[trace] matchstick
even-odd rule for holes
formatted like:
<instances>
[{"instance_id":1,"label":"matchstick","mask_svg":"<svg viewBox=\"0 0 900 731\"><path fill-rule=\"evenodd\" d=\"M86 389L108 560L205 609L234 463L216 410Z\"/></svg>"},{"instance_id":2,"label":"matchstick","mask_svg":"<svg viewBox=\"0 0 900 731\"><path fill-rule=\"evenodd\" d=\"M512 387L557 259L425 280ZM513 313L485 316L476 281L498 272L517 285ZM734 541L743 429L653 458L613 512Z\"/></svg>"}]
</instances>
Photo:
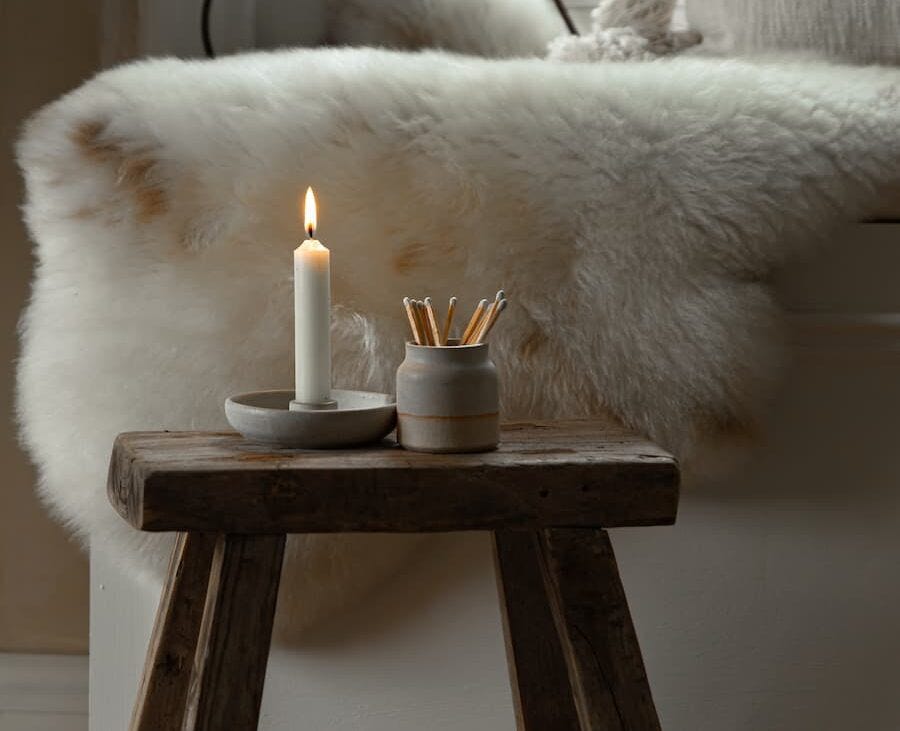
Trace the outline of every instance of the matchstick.
<instances>
[{"instance_id":1,"label":"matchstick","mask_svg":"<svg viewBox=\"0 0 900 731\"><path fill-rule=\"evenodd\" d=\"M468 344L477 344L481 341L479 339L491 320L498 305L498 300L494 300L487 308L482 317L478 325L470 336Z\"/></svg>"},{"instance_id":2,"label":"matchstick","mask_svg":"<svg viewBox=\"0 0 900 731\"><path fill-rule=\"evenodd\" d=\"M418 308L416 299L410 298L410 308L415 324L417 335L421 345L425 345L427 344L422 330Z\"/></svg>"},{"instance_id":3,"label":"matchstick","mask_svg":"<svg viewBox=\"0 0 900 731\"><path fill-rule=\"evenodd\" d=\"M494 300L487 308L475 329L470 334L466 344L476 344L482 342L483 334L489 326L500 302L505 300L505 294L502 289L497 291Z\"/></svg>"},{"instance_id":4,"label":"matchstick","mask_svg":"<svg viewBox=\"0 0 900 731\"><path fill-rule=\"evenodd\" d=\"M442 340L440 330L437 321L437 317L430 297L426 297L424 301L428 324L431 330L431 334L434 345L442 345Z\"/></svg>"},{"instance_id":5,"label":"matchstick","mask_svg":"<svg viewBox=\"0 0 900 731\"><path fill-rule=\"evenodd\" d=\"M457 299L454 295L449 301L447 313L443 330L441 341L443 345L447 345L457 302Z\"/></svg>"},{"instance_id":6,"label":"matchstick","mask_svg":"<svg viewBox=\"0 0 900 731\"><path fill-rule=\"evenodd\" d=\"M419 316L422 320L422 330L425 334L426 345L438 345L434 338L431 328L431 324L428 320L428 309L425 305L425 300L419 300Z\"/></svg>"},{"instance_id":7,"label":"matchstick","mask_svg":"<svg viewBox=\"0 0 900 731\"><path fill-rule=\"evenodd\" d=\"M489 318L485 317L486 323L480 330L475 343L479 344L483 342L497 321L501 313L503 312L507 305L507 299L502 299L495 303Z\"/></svg>"},{"instance_id":8,"label":"matchstick","mask_svg":"<svg viewBox=\"0 0 900 731\"><path fill-rule=\"evenodd\" d=\"M403 297L403 305L406 311L409 322L412 332L414 340L417 345L422 345L422 341L418 326L418 321L413 309L413 305L409 297Z\"/></svg>"},{"instance_id":9,"label":"matchstick","mask_svg":"<svg viewBox=\"0 0 900 731\"><path fill-rule=\"evenodd\" d=\"M460 345L468 345L473 332L479 324L487 303L486 299L479 300L479 302L468 323L460 340Z\"/></svg>"},{"instance_id":10,"label":"matchstick","mask_svg":"<svg viewBox=\"0 0 900 731\"><path fill-rule=\"evenodd\" d=\"M416 309L424 345L430 346L435 344L432 339L424 302L421 300L416 300Z\"/></svg>"}]
</instances>

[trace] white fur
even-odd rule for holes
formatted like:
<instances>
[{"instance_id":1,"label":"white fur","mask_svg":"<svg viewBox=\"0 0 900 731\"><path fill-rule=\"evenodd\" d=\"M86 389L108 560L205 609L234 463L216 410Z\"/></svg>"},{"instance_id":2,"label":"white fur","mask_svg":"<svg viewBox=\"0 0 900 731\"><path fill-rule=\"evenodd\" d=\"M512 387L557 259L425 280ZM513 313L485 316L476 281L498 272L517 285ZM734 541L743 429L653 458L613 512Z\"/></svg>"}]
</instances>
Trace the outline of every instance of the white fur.
<instances>
[{"instance_id":1,"label":"white fur","mask_svg":"<svg viewBox=\"0 0 900 731\"><path fill-rule=\"evenodd\" d=\"M491 344L502 376L504 416L580 416L610 410L690 461L701 445L748 421L772 370L775 310L765 279L770 270L838 222L858 215L900 168L900 71L798 65L781 67L681 59L643 64L552 64L537 60L488 61L438 53L407 54L370 50L310 50L231 57L214 62L146 61L110 71L41 111L28 123L18 152L29 190L25 211L39 260L32 299L23 320L18 402L23 438L40 469L40 492L55 512L100 549L159 574L168 538L131 531L108 507L103 484L113 436L125 430L223 428L222 400L230 393L292 384L291 252L301 234L296 200L309 183L317 187L322 240L332 249L336 305L334 362L337 385L390 390L406 330L401 296L459 297L463 308L503 286L512 303ZM297 537L286 567L281 627L295 627L382 579L411 545L408 537Z\"/></svg>"}]
</instances>

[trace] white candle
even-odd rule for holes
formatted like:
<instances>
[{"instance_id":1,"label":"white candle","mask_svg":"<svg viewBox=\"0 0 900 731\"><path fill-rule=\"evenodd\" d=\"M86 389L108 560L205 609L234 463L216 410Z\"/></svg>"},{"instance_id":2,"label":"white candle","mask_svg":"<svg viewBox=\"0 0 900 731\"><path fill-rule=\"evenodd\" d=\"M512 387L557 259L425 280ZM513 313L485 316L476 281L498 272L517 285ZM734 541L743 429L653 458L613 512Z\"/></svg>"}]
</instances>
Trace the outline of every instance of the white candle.
<instances>
[{"instance_id":1,"label":"white candle","mask_svg":"<svg viewBox=\"0 0 900 731\"><path fill-rule=\"evenodd\" d=\"M295 392L297 401L303 404L317 405L327 403L331 397L330 286L330 251L314 238L316 223L316 204L313 192L310 187L306 192L305 209L305 227L308 237L294 252Z\"/></svg>"}]
</instances>

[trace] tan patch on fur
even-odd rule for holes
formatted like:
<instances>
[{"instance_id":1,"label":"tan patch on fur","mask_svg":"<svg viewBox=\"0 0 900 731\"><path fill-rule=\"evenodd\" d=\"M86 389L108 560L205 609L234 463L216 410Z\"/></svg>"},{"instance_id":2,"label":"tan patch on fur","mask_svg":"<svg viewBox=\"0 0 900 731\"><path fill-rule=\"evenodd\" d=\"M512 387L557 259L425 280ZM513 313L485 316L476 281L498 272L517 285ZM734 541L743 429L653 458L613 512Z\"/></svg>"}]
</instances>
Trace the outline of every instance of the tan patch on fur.
<instances>
[{"instance_id":1,"label":"tan patch on fur","mask_svg":"<svg viewBox=\"0 0 900 731\"><path fill-rule=\"evenodd\" d=\"M98 217L101 213L102 209L98 206L90 206L86 205L79 208L69 215L69 218L79 220L86 220Z\"/></svg>"},{"instance_id":2,"label":"tan patch on fur","mask_svg":"<svg viewBox=\"0 0 900 731\"><path fill-rule=\"evenodd\" d=\"M392 261L393 267L400 275L407 274L416 268L425 266L428 254L428 247L423 243L417 243L406 244L394 256Z\"/></svg>"},{"instance_id":3,"label":"tan patch on fur","mask_svg":"<svg viewBox=\"0 0 900 731\"><path fill-rule=\"evenodd\" d=\"M168 209L168 199L164 190L159 187L151 187L147 188L139 188L134 191L137 201L139 209L139 217L141 221L145 222L157 216L165 213Z\"/></svg>"},{"instance_id":4,"label":"tan patch on fur","mask_svg":"<svg viewBox=\"0 0 900 731\"><path fill-rule=\"evenodd\" d=\"M535 328L519 345L518 350L520 357L525 358L533 357L537 352L548 344L548 337L541 331Z\"/></svg>"},{"instance_id":5,"label":"tan patch on fur","mask_svg":"<svg viewBox=\"0 0 900 731\"><path fill-rule=\"evenodd\" d=\"M79 124L71 137L84 156L93 161L106 163L110 162L117 163L117 176L116 185L130 192L137 207L138 219L144 223L166 212L169 204L165 189L152 180L152 173L157 163L153 158L143 153L132 156L124 153L120 146L113 141L102 139L107 126L99 120ZM84 219L95 214L97 209L86 205L73 216Z\"/></svg>"},{"instance_id":6,"label":"tan patch on fur","mask_svg":"<svg viewBox=\"0 0 900 731\"><path fill-rule=\"evenodd\" d=\"M73 141L87 158L106 160L120 153L119 148L113 143L109 141L104 141L100 138L106 128L105 124L99 121L90 121L78 125L72 135Z\"/></svg>"},{"instance_id":7,"label":"tan patch on fur","mask_svg":"<svg viewBox=\"0 0 900 731\"><path fill-rule=\"evenodd\" d=\"M440 267L445 274L450 268L459 266L461 252L458 246L448 242L452 240L453 232L442 227L429 232L425 241L417 241L401 245L391 259L391 264L395 272L401 275L409 274L414 270L419 270L431 267ZM394 238L391 231L385 230L385 237Z\"/></svg>"},{"instance_id":8,"label":"tan patch on fur","mask_svg":"<svg viewBox=\"0 0 900 731\"><path fill-rule=\"evenodd\" d=\"M147 178L155 163L153 159L145 157L138 157L136 158L127 158L123 159L119 166L118 175L118 183L134 186L142 185L146 182Z\"/></svg>"},{"instance_id":9,"label":"tan patch on fur","mask_svg":"<svg viewBox=\"0 0 900 731\"><path fill-rule=\"evenodd\" d=\"M119 184L128 186L135 196L138 206L140 219L146 221L165 212L169 206L165 190L152 182L151 175L157 162L153 158L142 156L123 159L119 167Z\"/></svg>"}]
</instances>

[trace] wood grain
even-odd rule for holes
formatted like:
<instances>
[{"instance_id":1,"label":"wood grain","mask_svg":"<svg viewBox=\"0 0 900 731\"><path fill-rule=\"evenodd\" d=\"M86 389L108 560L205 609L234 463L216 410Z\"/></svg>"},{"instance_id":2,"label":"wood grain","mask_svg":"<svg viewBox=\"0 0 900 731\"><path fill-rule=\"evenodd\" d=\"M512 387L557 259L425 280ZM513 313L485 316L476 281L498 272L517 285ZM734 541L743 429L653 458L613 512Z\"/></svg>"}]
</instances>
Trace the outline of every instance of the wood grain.
<instances>
[{"instance_id":1,"label":"wood grain","mask_svg":"<svg viewBox=\"0 0 900 731\"><path fill-rule=\"evenodd\" d=\"M116 442L110 466L108 494L116 510L137 529L151 531L213 531L247 533L382 531L413 532L565 526L624 526L670 524L675 521L678 498L678 467L674 457L637 435L609 421L587 420L506 425L498 451L481 454L432 455L408 452L393 445L351 450L277 450L248 442L235 433L161 432L121 434Z\"/></svg>"},{"instance_id":2,"label":"wood grain","mask_svg":"<svg viewBox=\"0 0 900 731\"><path fill-rule=\"evenodd\" d=\"M494 548L508 662L518 731L577 731L579 721L568 676L568 667L545 589L538 534L533 531L499 531L494 533Z\"/></svg>"},{"instance_id":3,"label":"wood grain","mask_svg":"<svg viewBox=\"0 0 900 731\"><path fill-rule=\"evenodd\" d=\"M659 731L660 725L653 701L638 642L610 541L605 531L589 529L551 529L543 531L542 545L551 604L569 664L569 671L582 731Z\"/></svg>"},{"instance_id":4,"label":"wood grain","mask_svg":"<svg viewBox=\"0 0 900 731\"><path fill-rule=\"evenodd\" d=\"M285 542L285 535L253 536L226 535L219 538L214 555L205 610L201 627L183 731L255 731L258 722Z\"/></svg>"},{"instance_id":5,"label":"wood grain","mask_svg":"<svg viewBox=\"0 0 900 731\"><path fill-rule=\"evenodd\" d=\"M176 543L152 633L145 666L130 726L130 731L159 731L163 729L181 729L188 689L203 612L216 537L210 534L191 533L179 535Z\"/></svg>"}]
</instances>

